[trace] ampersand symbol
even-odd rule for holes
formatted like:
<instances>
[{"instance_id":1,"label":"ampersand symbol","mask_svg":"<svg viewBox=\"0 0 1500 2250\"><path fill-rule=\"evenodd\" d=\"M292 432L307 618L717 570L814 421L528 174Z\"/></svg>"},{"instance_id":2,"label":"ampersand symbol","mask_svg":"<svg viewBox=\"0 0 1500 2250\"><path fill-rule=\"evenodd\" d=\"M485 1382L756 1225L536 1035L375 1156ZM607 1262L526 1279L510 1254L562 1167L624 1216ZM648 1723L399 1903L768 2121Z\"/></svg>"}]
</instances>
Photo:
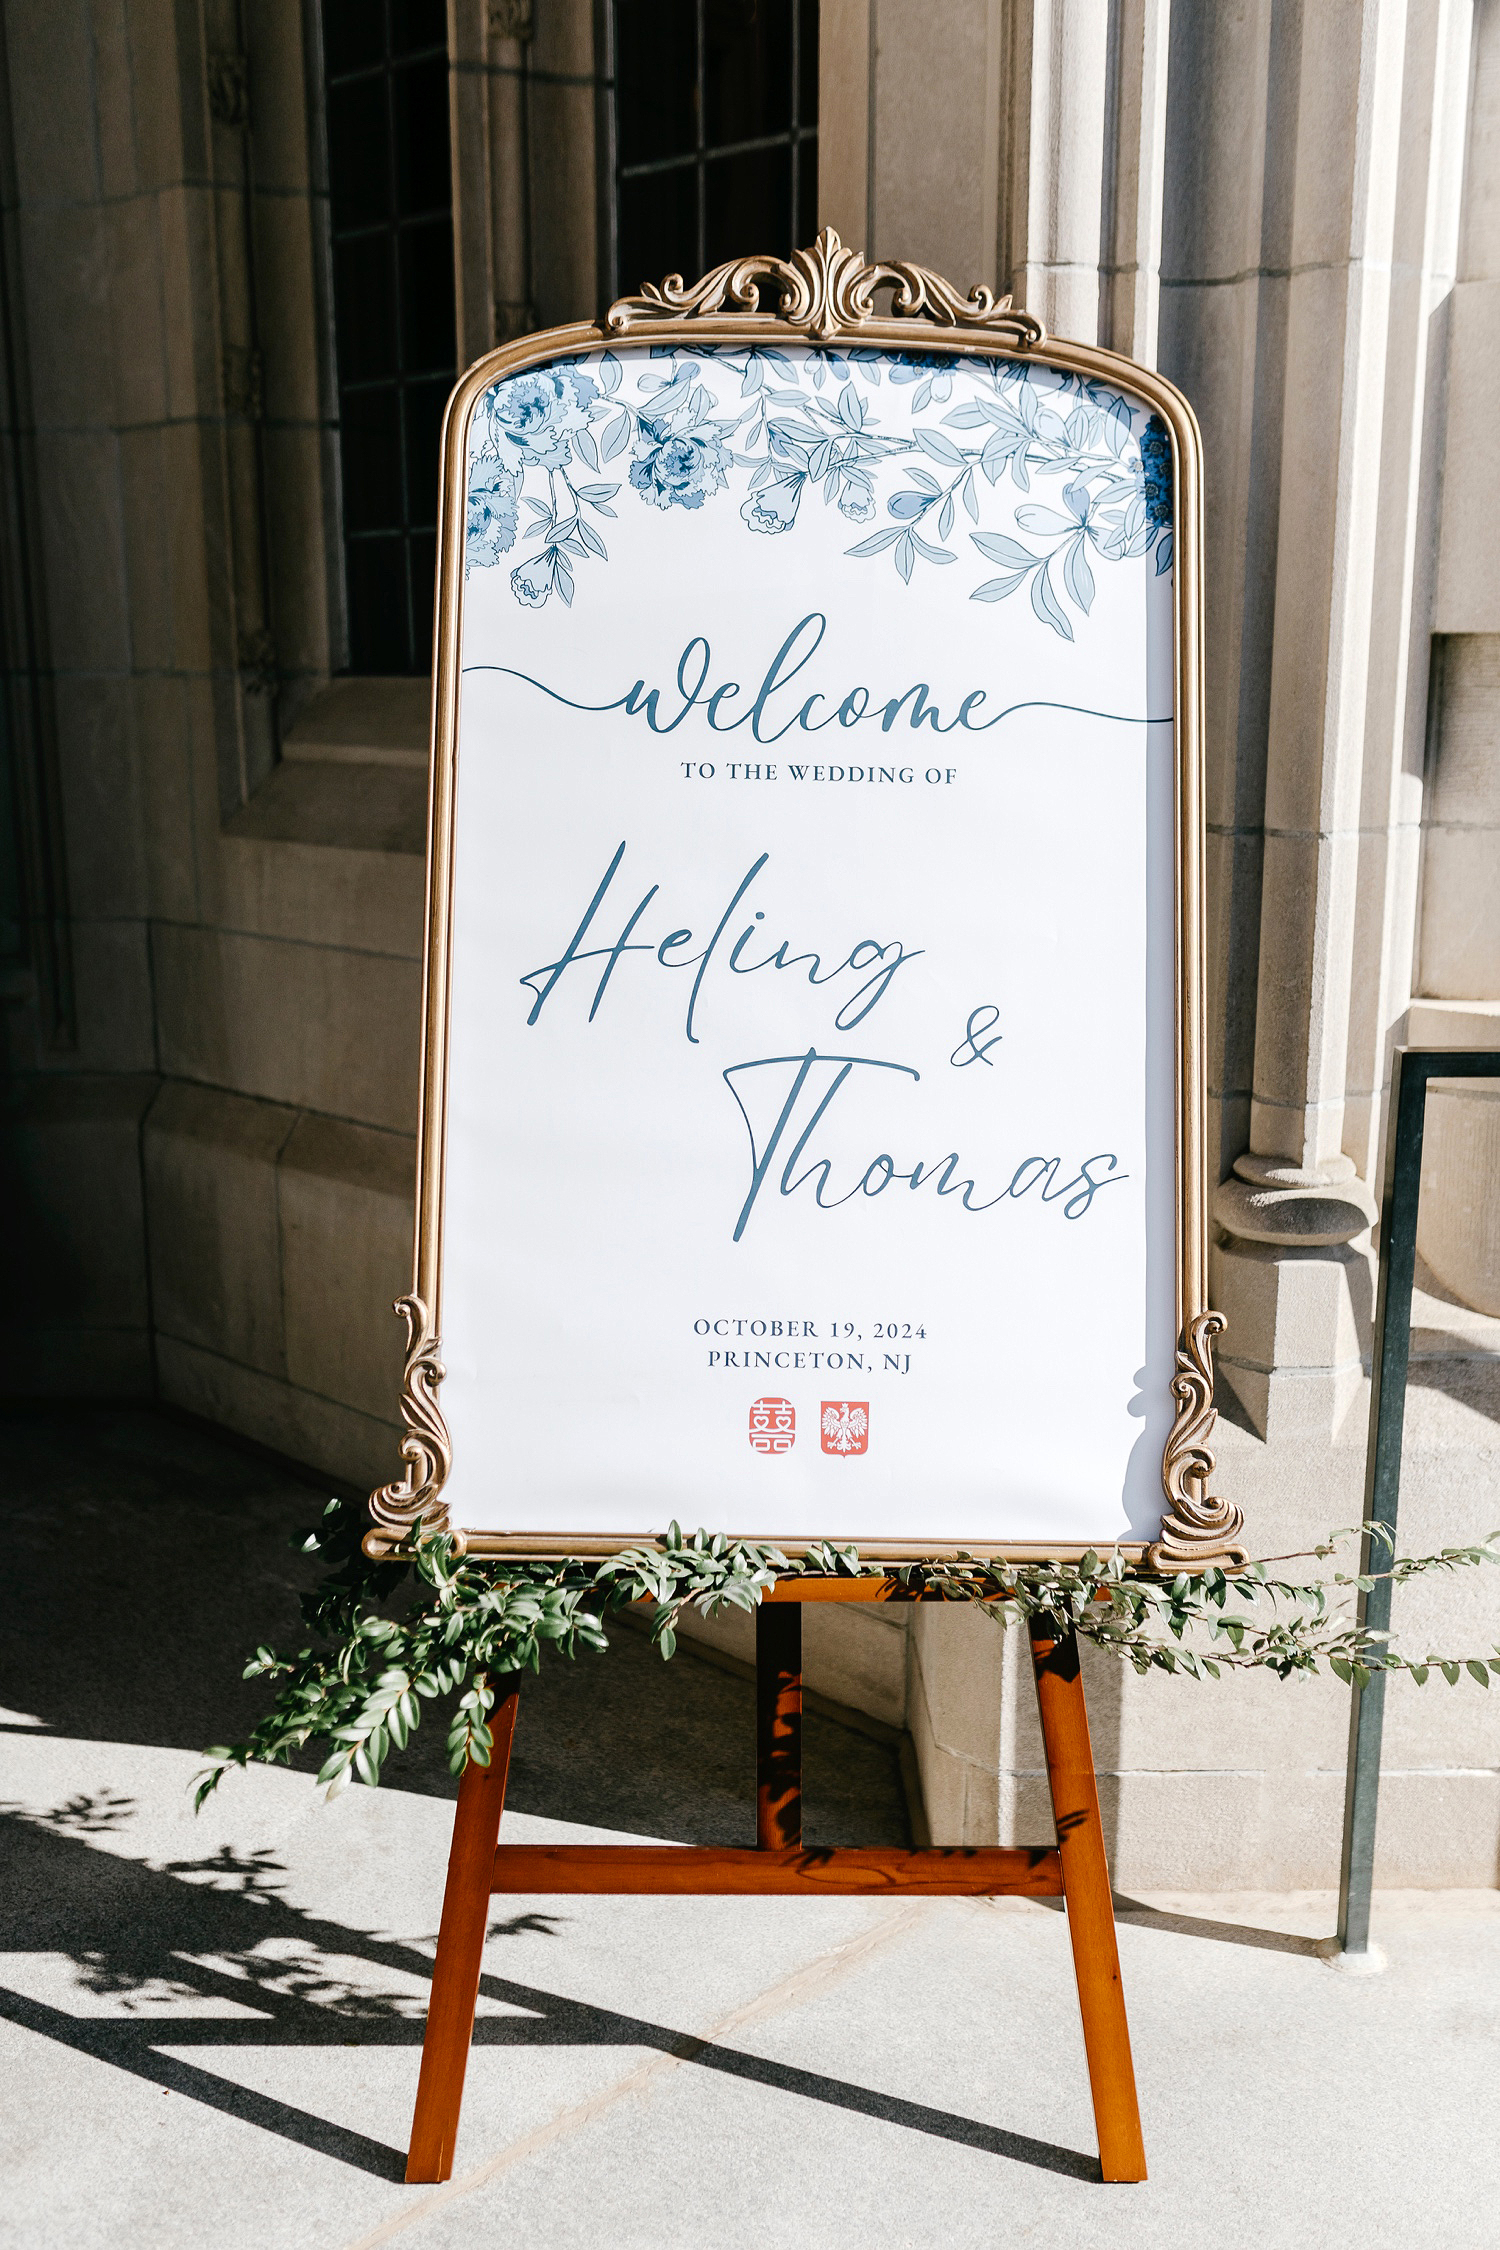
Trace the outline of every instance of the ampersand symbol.
<instances>
[{"instance_id":1,"label":"ampersand symbol","mask_svg":"<svg viewBox=\"0 0 1500 2250\"><path fill-rule=\"evenodd\" d=\"M963 1069L978 1060L993 1068L989 1050L1001 1041L1003 1034L987 1037L1001 1016L997 1005L986 1003L972 1011L968 1018L965 1035L950 1057L951 1066Z\"/></svg>"}]
</instances>

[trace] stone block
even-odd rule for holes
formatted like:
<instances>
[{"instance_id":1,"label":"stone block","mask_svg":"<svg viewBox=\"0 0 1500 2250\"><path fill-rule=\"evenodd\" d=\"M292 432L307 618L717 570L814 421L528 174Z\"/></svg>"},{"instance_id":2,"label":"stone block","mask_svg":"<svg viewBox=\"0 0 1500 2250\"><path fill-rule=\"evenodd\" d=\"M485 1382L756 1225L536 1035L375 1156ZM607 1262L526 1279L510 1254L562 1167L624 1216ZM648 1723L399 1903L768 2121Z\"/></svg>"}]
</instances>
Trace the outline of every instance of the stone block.
<instances>
[{"instance_id":1,"label":"stone block","mask_svg":"<svg viewBox=\"0 0 1500 2250\"><path fill-rule=\"evenodd\" d=\"M41 430L36 441L37 482L51 652L57 670L123 672L131 668L118 450L113 434L89 430Z\"/></svg>"},{"instance_id":2,"label":"stone block","mask_svg":"<svg viewBox=\"0 0 1500 2250\"><path fill-rule=\"evenodd\" d=\"M97 148L93 110L93 80L87 12L81 5L60 9L43 0L24 0L6 11L7 70L15 175L21 202L86 202L98 196Z\"/></svg>"},{"instance_id":3,"label":"stone block","mask_svg":"<svg viewBox=\"0 0 1500 2250\"><path fill-rule=\"evenodd\" d=\"M1423 995L1441 999L1479 999L1500 995L1500 829L1427 827L1424 836L1420 947L1420 977Z\"/></svg>"},{"instance_id":4,"label":"stone block","mask_svg":"<svg viewBox=\"0 0 1500 2250\"><path fill-rule=\"evenodd\" d=\"M53 684L57 750L65 819L70 903L75 912L107 917L143 917L147 906L144 853L133 727L131 683L118 678L62 673Z\"/></svg>"},{"instance_id":5,"label":"stone block","mask_svg":"<svg viewBox=\"0 0 1500 2250\"><path fill-rule=\"evenodd\" d=\"M162 1065L170 1074L223 1086L261 1098L407 1133L415 1130L420 1018L420 970L416 961L162 923L152 933Z\"/></svg>"},{"instance_id":6,"label":"stone block","mask_svg":"<svg viewBox=\"0 0 1500 2250\"><path fill-rule=\"evenodd\" d=\"M320 362L312 207L305 195L259 194L255 197L256 301L264 307L261 329L263 400L268 422L273 428L287 423L314 424L319 416L322 382ZM262 145L256 133L257 159Z\"/></svg>"},{"instance_id":7,"label":"stone block","mask_svg":"<svg viewBox=\"0 0 1500 2250\"><path fill-rule=\"evenodd\" d=\"M229 836L342 848L363 854L403 854L421 861L425 854L427 787L426 769L393 763L364 764L300 757L284 758L226 826Z\"/></svg>"},{"instance_id":8,"label":"stone block","mask_svg":"<svg viewBox=\"0 0 1500 2250\"><path fill-rule=\"evenodd\" d=\"M90 1069L127 1072L153 1071L157 1060L153 1022L151 965L145 919L111 920L75 917L71 929L79 1059Z\"/></svg>"},{"instance_id":9,"label":"stone block","mask_svg":"<svg viewBox=\"0 0 1500 2250\"><path fill-rule=\"evenodd\" d=\"M107 339L113 378L113 420L117 426L160 422L166 414L166 338L156 210L152 198L136 196L108 205L101 215L102 239L107 252L109 311Z\"/></svg>"},{"instance_id":10,"label":"stone block","mask_svg":"<svg viewBox=\"0 0 1500 2250\"><path fill-rule=\"evenodd\" d=\"M425 867L422 858L405 854L355 851L290 841L260 841L231 832L222 838L220 910L223 919L249 932L323 946L393 954L415 962L420 958L425 894Z\"/></svg>"},{"instance_id":11,"label":"stone block","mask_svg":"<svg viewBox=\"0 0 1500 2250\"><path fill-rule=\"evenodd\" d=\"M906 1724L907 1630L911 1612L872 1605L824 1603L804 1606L804 1659L808 1684L819 1692L898 1729Z\"/></svg>"},{"instance_id":12,"label":"stone block","mask_svg":"<svg viewBox=\"0 0 1500 2250\"><path fill-rule=\"evenodd\" d=\"M871 1604L808 1603L803 1609L803 1678L808 1689L898 1729L906 1725L906 1611L894 1611ZM683 1616L680 1637L696 1640L752 1666L756 1657L754 1616L731 1609L709 1619L694 1612Z\"/></svg>"},{"instance_id":13,"label":"stone block","mask_svg":"<svg viewBox=\"0 0 1500 2250\"><path fill-rule=\"evenodd\" d=\"M281 1153L279 1185L288 1378L301 1389L338 1402L377 1419L397 1417L405 1338L391 1305L410 1288L415 1170L415 1141L322 1117L303 1117Z\"/></svg>"},{"instance_id":14,"label":"stone block","mask_svg":"<svg viewBox=\"0 0 1500 2250\"><path fill-rule=\"evenodd\" d=\"M283 673L325 675L335 661L329 587L336 573L330 538L334 460L325 429L297 424L263 429L266 523L271 559L271 627Z\"/></svg>"},{"instance_id":15,"label":"stone block","mask_svg":"<svg viewBox=\"0 0 1500 2250\"><path fill-rule=\"evenodd\" d=\"M1432 691L1435 739L1424 794L1424 815L1429 826L1460 825L1500 830L1500 762L1495 755L1500 742L1500 632L1441 635L1433 652Z\"/></svg>"},{"instance_id":16,"label":"stone block","mask_svg":"<svg viewBox=\"0 0 1500 2250\"><path fill-rule=\"evenodd\" d=\"M145 1122L144 1159L149 1215L154 1318L159 1331L273 1375L286 1373L276 1161L296 1122L295 1111L204 1087L168 1081Z\"/></svg>"},{"instance_id":17,"label":"stone block","mask_svg":"<svg viewBox=\"0 0 1500 2250\"><path fill-rule=\"evenodd\" d=\"M1500 512L1500 427L1493 411L1493 369L1500 354L1500 278L1460 280L1451 297L1442 512L1434 630L1446 634L1492 634L1500 631L1500 566L1493 529Z\"/></svg>"},{"instance_id":18,"label":"stone block","mask_svg":"<svg viewBox=\"0 0 1500 2250\"><path fill-rule=\"evenodd\" d=\"M1205 841L1204 882L1208 910L1207 1071L1209 1086L1217 1092L1248 1093L1254 1074L1256 1014L1256 946L1262 885L1262 843L1257 831L1234 833L1210 832Z\"/></svg>"},{"instance_id":19,"label":"stone block","mask_svg":"<svg viewBox=\"0 0 1500 2250\"><path fill-rule=\"evenodd\" d=\"M166 329L168 409L173 417L216 416L221 412L222 369L217 312L212 293L217 267L214 206L208 187L175 185L155 197L160 246L163 296L176 313Z\"/></svg>"},{"instance_id":20,"label":"stone block","mask_svg":"<svg viewBox=\"0 0 1500 2250\"><path fill-rule=\"evenodd\" d=\"M985 143L993 98L988 82L987 23L983 8L945 7L941 17L942 68L933 68L934 12L924 7L887 8L875 41L873 239L863 245L869 255L913 260L948 276L963 289L994 272L995 166ZM955 195L952 183L962 178L968 191ZM1051 308L1031 307L1053 324ZM1078 329L1057 321L1061 333L1074 334ZM1095 197L1095 258L1097 254L1098 201ZM1095 151L1092 162L1096 181L1100 162ZM1047 160L1037 152L1039 171Z\"/></svg>"},{"instance_id":21,"label":"stone block","mask_svg":"<svg viewBox=\"0 0 1500 2250\"><path fill-rule=\"evenodd\" d=\"M26 335L34 409L39 427L107 427L115 420L116 401L109 315L114 242L99 207L91 201L21 210L19 229L28 317Z\"/></svg>"},{"instance_id":22,"label":"stone block","mask_svg":"<svg viewBox=\"0 0 1500 2250\"><path fill-rule=\"evenodd\" d=\"M160 1395L169 1402L248 1437L332 1477L368 1491L400 1471L399 1427L301 1390L291 1384L167 1336L158 1337L157 1360Z\"/></svg>"},{"instance_id":23,"label":"stone block","mask_svg":"<svg viewBox=\"0 0 1500 2250\"><path fill-rule=\"evenodd\" d=\"M133 93L130 81L130 59L125 0L93 0L91 10L95 107L99 147L100 186L106 200L132 196L139 185L132 119Z\"/></svg>"},{"instance_id":24,"label":"stone block","mask_svg":"<svg viewBox=\"0 0 1500 2250\"><path fill-rule=\"evenodd\" d=\"M533 266L537 321L542 325L594 318L597 311L595 188L593 159L594 95L590 85L542 82L533 78L530 91L534 249ZM622 289L635 289L645 277L620 275Z\"/></svg>"},{"instance_id":25,"label":"stone block","mask_svg":"<svg viewBox=\"0 0 1500 2250\"><path fill-rule=\"evenodd\" d=\"M190 708L194 685L182 679L144 674L130 683L134 707L134 736L141 791L142 827L148 914L172 921L197 921L200 911L194 843L196 786Z\"/></svg>"},{"instance_id":26,"label":"stone block","mask_svg":"<svg viewBox=\"0 0 1500 2250\"><path fill-rule=\"evenodd\" d=\"M432 692L430 679L347 676L327 681L302 710L287 735L283 751L289 759L404 766L426 773L429 762Z\"/></svg>"},{"instance_id":27,"label":"stone block","mask_svg":"<svg viewBox=\"0 0 1500 2250\"><path fill-rule=\"evenodd\" d=\"M202 453L205 435L195 424L174 424L167 427L121 433L120 463L129 565L131 638L135 669L174 672L208 671L213 661L206 548L213 527L207 516Z\"/></svg>"},{"instance_id":28,"label":"stone block","mask_svg":"<svg viewBox=\"0 0 1500 2250\"><path fill-rule=\"evenodd\" d=\"M1431 1082L1427 1092L1417 1244L1430 1270L1462 1303L1493 1317L1500 1317L1500 1203L1495 1190L1500 1177L1500 1080Z\"/></svg>"},{"instance_id":29,"label":"stone block","mask_svg":"<svg viewBox=\"0 0 1500 2250\"><path fill-rule=\"evenodd\" d=\"M1373 1312L1373 1258L1367 1244L1354 1243L1299 1250L1223 1237L1210 1252L1210 1296L1229 1324L1216 1352L1216 1366L1250 1416L1258 1432L1273 1442L1334 1434L1358 1390Z\"/></svg>"},{"instance_id":30,"label":"stone block","mask_svg":"<svg viewBox=\"0 0 1500 2250\"><path fill-rule=\"evenodd\" d=\"M158 1085L153 1075L87 1073L32 1077L13 1086L4 1103L0 1207L5 1217L7 1285L12 1313L22 1315L22 1326L60 1338L63 1355L69 1333L88 1331L97 1338L120 1337L128 1360L146 1335L149 1320L140 1157L140 1123ZM25 1347L6 1365L5 1386L12 1395L33 1389Z\"/></svg>"},{"instance_id":31,"label":"stone block","mask_svg":"<svg viewBox=\"0 0 1500 2250\"><path fill-rule=\"evenodd\" d=\"M997 1840L997 1831L973 1833L970 1826L970 1783L977 1776L989 1779L994 1787L998 1815L999 1781L993 1772L984 1777L984 1771L943 1745L935 1734L920 1674L913 1676L909 1705L910 1728L929 1836L936 1845L984 1844Z\"/></svg>"},{"instance_id":32,"label":"stone block","mask_svg":"<svg viewBox=\"0 0 1500 2250\"><path fill-rule=\"evenodd\" d=\"M200 30L201 18L167 8L134 6L127 13L131 55L135 136L142 183L153 188L165 188L187 177L203 178L209 167L207 104L203 97L206 62Z\"/></svg>"},{"instance_id":33,"label":"stone block","mask_svg":"<svg viewBox=\"0 0 1500 2250\"><path fill-rule=\"evenodd\" d=\"M257 185L290 201L309 187L308 102L302 18L297 10L281 6L278 0L251 0L242 15L249 64Z\"/></svg>"},{"instance_id":34,"label":"stone block","mask_svg":"<svg viewBox=\"0 0 1500 2250\"><path fill-rule=\"evenodd\" d=\"M933 1742L941 1750L995 1772L1001 1748L1003 1635L996 1622L965 1608L933 1604L917 1608L910 1629L911 1661L915 1677L920 1679L924 1707Z\"/></svg>"}]
</instances>

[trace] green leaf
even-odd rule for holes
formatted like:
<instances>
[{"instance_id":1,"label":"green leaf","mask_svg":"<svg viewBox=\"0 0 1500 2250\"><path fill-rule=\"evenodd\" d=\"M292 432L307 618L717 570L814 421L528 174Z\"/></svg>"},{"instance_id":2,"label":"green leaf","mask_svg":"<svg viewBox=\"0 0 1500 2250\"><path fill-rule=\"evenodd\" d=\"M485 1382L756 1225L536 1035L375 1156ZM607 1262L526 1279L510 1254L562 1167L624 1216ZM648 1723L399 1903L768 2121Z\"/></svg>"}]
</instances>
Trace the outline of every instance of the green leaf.
<instances>
[{"instance_id":1,"label":"green leaf","mask_svg":"<svg viewBox=\"0 0 1500 2250\"><path fill-rule=\"evenodd\" d=\"M1439 1665L1445 1678L1450 1685L1456 1685L1460 1676L1461 1666L1456 1662L1444 1660Z\"/></svg>"},{"instance_id":2,"label":"green leaf","mask_svg":"<svg viewBox=\"0 0 1500 2250\"><path fill-rule=\"evenodd\" d=\"M1467 1668L1472 1677L1487 1690L1490 1684L1490 1675L1488 1666L1484 1663L1474 1659L1467 1659Z\"/></svg>"}]
</instances>

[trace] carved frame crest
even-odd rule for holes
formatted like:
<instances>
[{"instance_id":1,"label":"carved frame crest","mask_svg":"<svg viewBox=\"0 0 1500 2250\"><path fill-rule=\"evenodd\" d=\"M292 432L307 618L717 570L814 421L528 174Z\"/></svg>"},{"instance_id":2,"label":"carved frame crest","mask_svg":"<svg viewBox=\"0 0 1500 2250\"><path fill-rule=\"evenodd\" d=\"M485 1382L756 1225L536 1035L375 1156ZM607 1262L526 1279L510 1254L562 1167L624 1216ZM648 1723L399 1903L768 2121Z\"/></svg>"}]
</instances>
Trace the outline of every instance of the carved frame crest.
<instances>
[{"instance_id":1,"label":"carved frame crest","mask_svg":"<svg viewBox=\"0 0 1500 2250\"><path fill-rule=\"evenodd\" d=\"M599 324L579 323L527 336L486 355L462 376L445 418L430 800L422 1096L413 1289L394 1306L409 1334L401 1398L405 1473L371 1494L367 1553L388 1554L420 1527L451 1532L475 1553L607 1555L622 1542L588 1535L564 1541L453 1531L442 1496L452 1451L441 1408L440 1318L454 782L467 433L474 403L495 381L541 363L624 340L691 343L789 340L1016 357L1099 378L1149 404L1171 431L1175 498L1178 1018L1178 1349L1172 1386L1176 1411L1161 1463L1165 1511L1155 1541L1120 1545L1136 1562L1161 1572L1244 1564L1243 1514L1208 1490L1215 1465L1212 1342L1225 1323L1208 1305L1203 920L1202 462L1197 421L1182 394L1158 373L1101 348L1048 337L1040 322L983 286L962 294L938 274L906 262L869 263L829 229L789 259L753 255L720 265L692 285L676 274L612 304ZM997 1545L993 1551L1015 1561L1077 1558L1081 1547ZM872 1562L916 1560L956 1551L871 1544L861 1550Z\"/></svg>"}]
</instances>

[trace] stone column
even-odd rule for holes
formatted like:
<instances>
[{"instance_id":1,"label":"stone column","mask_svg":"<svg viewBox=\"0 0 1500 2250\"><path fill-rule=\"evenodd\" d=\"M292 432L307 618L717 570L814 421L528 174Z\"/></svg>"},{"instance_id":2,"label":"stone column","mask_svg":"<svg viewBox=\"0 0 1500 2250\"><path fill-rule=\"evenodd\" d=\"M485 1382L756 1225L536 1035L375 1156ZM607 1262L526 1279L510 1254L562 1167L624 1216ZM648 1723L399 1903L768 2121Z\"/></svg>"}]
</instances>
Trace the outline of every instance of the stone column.
<instances>
[{"instance_id":1,"label":"stone column","mask_svg":"<svg viewBox=\"0 0 1500 2250\"><path fill-rule=\"evenodd\" d=\"M1500 570L1494 533L1500 504L1500 427L1495 414L1495 365L1500 343L1500 11L1491 6L1477 12L1459 276L1452 296L1434 676L1428 742L1418 967L1408 1025L1412 1045L1500 1047ZM1456 1082L1429 1091L1418 1248L1441 1284L1466 1304L1493 1317L1500 1314L1500 1219L1496 1213L1496 1182L1500 1175L1500 1092L1494 1085Z\"/></svg>"},{"instance_id":2,"label":"stone column","mask_svg":"<svg viewBox=\"0 0 1500 2250\"><path fill-rule=\"evenodd\" d=\"M1398 782L1411 731L1406 660L1414 631L1425 644L1426 603L1413 604L1432 287L1439 288L1447 233L1443 153L1452 146L1456 11L1365 0L1358 7L1308 10L1268 48L1275 102L1267 113L1267 178L1280 166L1283 194L1264 197L1261 267L1283 266L1285 330L1277 379L1281 455L1274 536L1266 556L1275 584L1268 662L1262 869L1249 1139L1218 1193L1214 1296L1230 1323L1219 1363L1264 1436L1330 1435L1357 1389L1370 1300L1371 1147L1383 1049L1410 958L1410 893L1395 836L1415 815ZM1257 650L1241 651L1240 700ZM1400 251L1409 267L1393 296L1392 267Z\"/></svg>"}]
</instances>

